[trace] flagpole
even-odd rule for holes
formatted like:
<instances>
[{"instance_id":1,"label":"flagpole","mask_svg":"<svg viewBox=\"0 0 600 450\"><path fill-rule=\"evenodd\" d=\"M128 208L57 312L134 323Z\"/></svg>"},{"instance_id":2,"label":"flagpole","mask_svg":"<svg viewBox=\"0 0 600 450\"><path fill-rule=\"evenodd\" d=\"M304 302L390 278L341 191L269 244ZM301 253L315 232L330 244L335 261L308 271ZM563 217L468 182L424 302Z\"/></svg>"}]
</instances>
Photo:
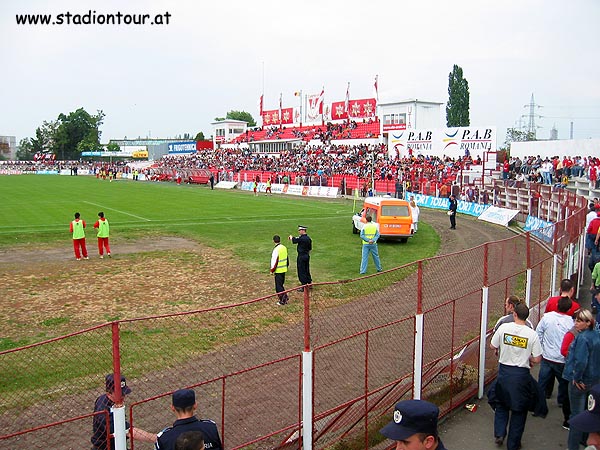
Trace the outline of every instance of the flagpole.
<instances>
[{"instance_id":1,"label":"flagpole","mask_svg":"<svg viewBox=\"0 0 600 450\"><path fill-rule=\"evenodd\" d=\"M383 122L384 121L380 120L379 113L380 109L379 102L379 93L378 95L379 88L378 75L376 75L375 80L376 102L376 120L378 121L379 125L379 143L382 144L384 139L383 134Z\"/></svg>"},{"instance_id":2,"label":"flagpole","mask_svg":"<svg viewBox=\"0 0 600 450\"><path fill-rule=\"evenodd\" d=\"M300 128L302 128L303 117L302 113L303 115L303 92L302 90L298 91L300 92Z\"/></svg>"},{"instance_id":3,"label":"flagpole","mask_svg":"<svg viewBox=\"0 0 600 450\"><path fill-rule=\"evenodd\" d=\"M323 97L321 103L321 110L322 126L324 126L324 107L325 99L324 94L325 96L324 90L324 86L323 84L322 89Z\"/></svg>"},{"instance_id":4,"label":"flagpole","mask_svg":"<svg viewBox=\"0 0 600 450\"><path fill-rule=\"evenodd\" d=\"M261 113L261 128L264 128L263 109L264 102L265 84L265 63L263 59L262 64L262 89L260 115Z\"/></svg>"}]
</instances>

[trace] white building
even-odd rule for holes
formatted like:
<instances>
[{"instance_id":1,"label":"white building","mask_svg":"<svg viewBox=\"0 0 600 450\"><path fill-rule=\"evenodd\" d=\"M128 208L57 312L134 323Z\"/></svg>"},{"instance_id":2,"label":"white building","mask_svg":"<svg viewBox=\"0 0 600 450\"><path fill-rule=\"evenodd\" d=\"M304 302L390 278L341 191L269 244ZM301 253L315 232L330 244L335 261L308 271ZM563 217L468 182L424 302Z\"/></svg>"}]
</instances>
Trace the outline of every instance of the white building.
<instances>
[{"instance_id":1,"label":"white building","mask_svg":"<svg viewBox=\"0 0 600 450\"><path fill-rule=\"evenodd\" d=\"M16 144L16 136L0 136L0 159L11 160L16 160L17 145Z\"/></svg>"},{"instance_id":2,"label":"white building","mask_svg":"<svg viewBox=\"0 0 600 450\"><path fill-rule=\"evenodd\" d=\"M228 142L247 132L247 122L243 121L228 119L210 123L213 127L213 144L215 149L220 144L224 142Z\"/></svg>"}]
</instances>

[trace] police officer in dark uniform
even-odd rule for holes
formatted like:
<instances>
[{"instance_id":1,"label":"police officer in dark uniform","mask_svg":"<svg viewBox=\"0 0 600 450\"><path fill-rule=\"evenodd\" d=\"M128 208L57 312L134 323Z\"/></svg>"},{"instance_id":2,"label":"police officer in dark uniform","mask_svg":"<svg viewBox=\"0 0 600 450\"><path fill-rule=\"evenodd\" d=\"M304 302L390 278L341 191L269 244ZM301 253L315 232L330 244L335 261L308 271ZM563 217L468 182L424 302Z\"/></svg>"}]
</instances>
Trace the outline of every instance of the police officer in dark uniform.
<instances>
[{"instance_id":1,"label":"police officer in dark uniform","mask_svg":"<svg viewBox=\"0 0 600 450\"><path fill-rule=\"evenodd\" d=\"M310 252L312 249L312 240L308 235L306 226L299 225L298 228L299 236L297 237L289 236L289 240L291 240L293 244L297 244L297 250L298 254L297 259L297 269L299 281L302 285L307 285L312 283L312 278L310 272Z\"/></svg>"},{"instance_id":2,"label":"police officer in dark uniform","mask_svg":"<svg viewBox=\"0 0 600 450\"><path fill-rule=\"evenodd\" d=\"M128 385L124 376L120 377L120 385L121 397L118 399L115 391L115 379L113 374L107 374L105 377L105 386L106 392L97 398L94 405L94 412L103 412L102 414L93 415L93 434L91 438L92 450L112 450L115 446L113 437L108 438L108 434L112 435L114 433L113 412L113 408L117 403L122 404L125 396L131 393L131 389ZM135 427L133 430L133 438L137 440L154 443L156 440L156 435ZM128 429L130 424L126 421L125 425ZM108 417L104 412L109 412Z\"/></svg>"},{"instance_id":3,"label":"police officer in dark uniform","mask_svg":"<svg viewBox=\"0 0 600 450\"><path fill-rule=\"evenodd\" d=\"M387 438L397 442L396 449L403 449L408 448L418 450L447 450L439 437L437 428L438 422L439 410L437 406L427 401L419 400L406 400L398 402L395 406L395 410L393 416L393 420L380 430L380 433Z\"/></svg>"},{"instance_id":4,"label":"police officer in dark uniform","mask_svg":"<svg viewBox=\"0 0 600 450\"><path fill-rule=\"evenodd\" d=\"M204 436L205 449L222 450L222 445L216 424L211 420L201 420L196 417L194 413L197 408L195 393L192 389L183 389L175 391L172 395L172 404L171 408L174 412L177 418L172 426L164 429L157 435L156 450L175 450L175 446L178 436L185 432L192 431L201 431Z\"/></svg>"},{"instance_id":5,"label":"police officer in dark uniform","mask_svg":"<svg viewBox=\"0 0 600 450\"><path fill-rule=\"evenodd\" d=\"M457 211L458 203L456 199L456 196L452 194L449 199L449 206L448 213L450 220L450 225L451 223L450 229L456 229L456 215Z\"/></svg>"}]
</instances>

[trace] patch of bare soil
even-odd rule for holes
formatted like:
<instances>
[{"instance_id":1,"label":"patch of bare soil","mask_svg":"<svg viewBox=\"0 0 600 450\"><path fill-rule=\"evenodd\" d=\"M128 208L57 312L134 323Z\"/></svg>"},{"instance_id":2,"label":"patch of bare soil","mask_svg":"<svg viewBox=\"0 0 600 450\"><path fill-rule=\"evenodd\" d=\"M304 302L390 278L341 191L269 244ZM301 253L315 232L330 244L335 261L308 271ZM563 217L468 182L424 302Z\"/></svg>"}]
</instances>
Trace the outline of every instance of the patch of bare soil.
<instances>
[{"instance_id":1,"label":"patch of bare soil","mask_svg":"<svg viewBox=\"0 0 600 450\"><path fill-rule=\"evenodd\" d=\"M193 241L176 237L162 237L155 239L145 239L127 243L111 242L112 258L99 259L93 240L88 242L89 260L76 261L70 248L66 246L37 249L12 249L0 251L0 319L3 324L2 337L44 339L113 320L187 311L218 305L235 303L269 293L272 289L272 280L268 277L260 277L240 264L234 265L236 283L232 282L232 266L231 255L199 244ZM52 334L46 334L46 328L52 329Z\"/></svg>"}]
</instances>

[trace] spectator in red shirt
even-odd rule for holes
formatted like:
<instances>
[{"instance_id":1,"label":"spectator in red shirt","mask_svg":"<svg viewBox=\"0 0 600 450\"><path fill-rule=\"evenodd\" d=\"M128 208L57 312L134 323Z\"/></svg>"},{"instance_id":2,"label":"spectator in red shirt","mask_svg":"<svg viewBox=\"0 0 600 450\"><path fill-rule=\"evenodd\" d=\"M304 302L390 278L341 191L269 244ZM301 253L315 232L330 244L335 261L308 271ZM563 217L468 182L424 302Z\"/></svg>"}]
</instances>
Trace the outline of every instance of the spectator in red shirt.
<instances>
[{"instance_id":1,"label":"spectator in red shirt","mask_svg":"<svg viewBox=\"0 0 600 450\"><path fill-rule=\"evenodd\" d=\"M558 300L562 297L569 297L572 301L572 305L570 309L566 312L567 315L572 316L580 309L580 305L573 300L574 288L573 282L569 279L562 279L560 286L560 295L558 296L550 297L548 301L545 309L545 313L552 312L550 311L558 312Z\"/></svg>"}]
</instances>

